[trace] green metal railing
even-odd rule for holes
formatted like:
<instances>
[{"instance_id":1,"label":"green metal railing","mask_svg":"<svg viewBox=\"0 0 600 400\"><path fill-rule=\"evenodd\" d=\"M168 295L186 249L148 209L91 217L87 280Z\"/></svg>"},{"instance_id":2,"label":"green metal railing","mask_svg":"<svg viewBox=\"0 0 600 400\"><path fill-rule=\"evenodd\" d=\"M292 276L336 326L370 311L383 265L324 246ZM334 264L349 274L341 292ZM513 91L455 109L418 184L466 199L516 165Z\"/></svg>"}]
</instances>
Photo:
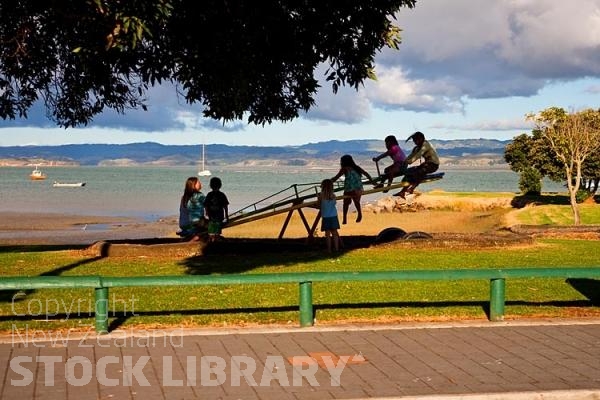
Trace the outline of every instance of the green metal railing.
<instances>
[{"instance_id":1,"label":"green metal railing","mask_svg":"<svg viewBox=\"0 0 600 400\"><path fill-rule=\"evenodd\" d=\"M299 322L301 327L312 326L314 321L313 298L313 282L368 281L451 280L490 280L490 321L503 321L505 302L505 280L523 278L600 278L600 266L571 268L563 267L489 269L452 269L352 272L316 272L269 274L241 274L219 275L113 277L89 276L46 276L24 277L20 276L0 277L0 290L19 290L57 288L93 288L95 292L95 331L101 334L108 333L108 310L109 288L120 287L149 286L220 285L252 284L295 283L299 284Z\"/></svg>"}]
</instances>

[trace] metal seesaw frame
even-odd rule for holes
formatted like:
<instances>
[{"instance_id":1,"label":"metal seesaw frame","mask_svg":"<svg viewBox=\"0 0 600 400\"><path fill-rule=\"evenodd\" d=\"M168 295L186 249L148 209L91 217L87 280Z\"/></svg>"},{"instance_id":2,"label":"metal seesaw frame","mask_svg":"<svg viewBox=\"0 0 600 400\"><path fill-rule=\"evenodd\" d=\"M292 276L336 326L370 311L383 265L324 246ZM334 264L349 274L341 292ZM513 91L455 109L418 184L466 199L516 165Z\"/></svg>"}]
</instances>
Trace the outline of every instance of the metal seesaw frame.
<instances>
[{"instance_id":1,"label":"metal seesaw frame","mask_svg":"<svg viewBox=\"0 0 600 400\"><path fill-rule=\"evenodd\" d=\"M277 239L282 239L294 212L298 212L309 238L314 237L314 233L321 218L320 209L311 225L309 223L302 209L307 207L318 209L319 207L317 199L320 191L320 183L313 182L304 184L293 184L289 187L238 210L231 214L229 220L223 228L244 224L284 213L287 214ZM404 179L399 182L363 191L363 195L367 195L391 190L400 189L410 184ZM444 171L426 175L420 184L442 179L445 174ZM376 165L378 177L372 180L379 183L385 182L386 177L381 175L379 165L376 160ZM343 182L337 180L334 184L334 192L339 192L344 190ZM336 200L342 200L348 197L343 195L336 196ZM373 181L363 180L363 184L369 184ZM260 206L266 203L270 204Z\"/></svg>"}]
</instances>

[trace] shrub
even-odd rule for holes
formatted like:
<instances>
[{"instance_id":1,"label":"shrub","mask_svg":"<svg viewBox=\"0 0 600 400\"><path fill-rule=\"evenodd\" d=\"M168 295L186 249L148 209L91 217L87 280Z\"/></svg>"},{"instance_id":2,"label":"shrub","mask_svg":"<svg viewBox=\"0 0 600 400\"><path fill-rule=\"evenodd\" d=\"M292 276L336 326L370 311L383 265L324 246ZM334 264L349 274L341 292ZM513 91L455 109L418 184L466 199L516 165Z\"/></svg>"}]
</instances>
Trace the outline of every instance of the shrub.
<instances>
[{"instance_id":1,"label":"shrub","mask_svg":"<svg viewBox=\"0 0 600 400\"><path fill-rule=\"evenodd\" d=\"M540 195L541 193L542 185L541 181L542 177L540 173L537 169L530 167L523 169L520 177L519 184L519 188L523 194L528 195Z\"/></svg>"},{"instance_id":2,"label":"shrub","mask_svg":"<svg viewBox=\"0 0 600 400\"><path fill-rule=\"evenodd\" d=\"M584 189L579 189L576 194L575 198L577 203L582 203L590 197L591 197L592 194L588 190Z\"/></svg>"}]
</instances>

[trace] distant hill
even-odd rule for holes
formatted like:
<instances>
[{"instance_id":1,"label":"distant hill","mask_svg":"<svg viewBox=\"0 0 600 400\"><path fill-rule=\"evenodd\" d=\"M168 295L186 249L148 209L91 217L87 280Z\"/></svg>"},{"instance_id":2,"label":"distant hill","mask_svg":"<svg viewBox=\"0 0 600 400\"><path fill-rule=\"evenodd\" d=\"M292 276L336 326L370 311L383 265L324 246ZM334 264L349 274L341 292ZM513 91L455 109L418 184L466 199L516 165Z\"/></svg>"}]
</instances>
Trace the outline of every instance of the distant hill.
<instances>
[{"instance_id":1,"label":"distant hill","mask_svg":"<svg viewBox=\"0 0 600 400\"><path fill-rule=\"evenodd\" d=\"M0 165L26 165L51 163L59 165L196 165L199 161L201 150L200 145L164 145L150 142L126 144L78 144L54 146L16 146L0 147ZM309 166L338 165L340 156L350 153L358 163L371 162L371 158L385 150L383 140L361 140L339 141L333 140L296 146L267 147L257 146L231 146L220 144L209 144L205 146L207 167L230 166L249 166L274 165ZM445 165L481 167L505 165L503 158L504 148L510 141L482 139L469 139L467 140L430 140ZM412 143L401 143L401 147L408 153L412 147Z\"/></svg>"}]
</instances>

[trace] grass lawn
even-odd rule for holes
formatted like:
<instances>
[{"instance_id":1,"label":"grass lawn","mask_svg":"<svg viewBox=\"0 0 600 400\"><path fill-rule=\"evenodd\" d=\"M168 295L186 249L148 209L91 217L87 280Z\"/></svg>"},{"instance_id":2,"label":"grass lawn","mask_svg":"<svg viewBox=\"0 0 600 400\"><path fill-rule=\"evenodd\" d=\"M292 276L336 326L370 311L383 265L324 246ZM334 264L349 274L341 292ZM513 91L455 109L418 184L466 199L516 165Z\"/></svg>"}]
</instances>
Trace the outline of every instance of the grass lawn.
<instances>
[{"instance_id":1,"label":"grass lawn","mask_svg":"<svg viewBox=\"0 0 600 400\"><path fill-rule=\"evenodd\" d=\"M271 252L252 255L236 253L200 256L174 260L166 258L93 258L78 250L42 251L4 251L0 266L3 275L75 275L126 276L153 275L220 274L233 271L247 274L313 271L359 271L446 268L484 268L600 266L600 241L545 239L531 245L508 248L461 250L442 248L408 248L392 244L348 251L331 258L319 250L296 252ZM294 284L274 284L270 285L247 285L187 287L114 288L109 291L109 311L113 325L124 329L130 326L211 326L261 324L298 324L298 286ZM485 309L489 300L489 281L412 281L411 282L317 283L313 285L313 297L318 323L365 321L472 319L486 319ZM45 289L23 293L3 291L0 306L0 330L77 328L84 329L93 323L93 289ZM507 280L506 318L529 316L567 317L577 315L600 315L596 299L590 300L589 292L597 292L600 287L595 281L567 283L560 279Z\"/></svg>"},{"instance_id":2,"label":"grass lawn","mask_svg":"<svg viewBox=\"0 0 600 400\"><path fill-rule=\"evenodd\" d=\"M403 242L345 250L332 257L320 247L293 249L272 247L256 252L231 248L224 252L188 257L158 256L98 257L83 249L72 246L0 246L0 275L7 276L61 275L138 276L241 273L250 274L319 271L360 271L426 269L542 267L600 267L600 239L538 238L531 244L476 248L465 246L406 246ZM232 326L259 324L281 324L298 325L298 284L264 284L259 285L155 287L143 288L114 288L109 291L109 313L112 329L133 327ZM417 321L471 319L485 320L489 297L489 281L412 281L408 282L368 282L314 283L313 294L317 323ZM355 224L351 215L350 223L342 228L342 235L374 235L386 226L401 226L408 231L417 229L432 232L460 232L471 235L485 234L498 229L507 214L511 214L511 220L521 224L569 224L570 207L553 198L553 203L515 210L499 208L490 211L486 203L480 208L475 201L469 210L455 211L446 203L437 211L428 210L411 213L366 214L362 224ZM25 292L0 291L0 331L67 329L89 330L93 323L94 295L92 289L45 289ZM593 280L565 281L561 279L521 279L507 281L505 318L600 316L600 282ZM277 220L235 227L225 232L229 238L277 237L284 215ZM600 206L582 204L581 213L584 224L600 224ZM290 224L289 234L296 237L306 235L300 223ZM456 201L464 205L464 197L478 197L472 194L456 194ZM497 194L497 200L506 202L505 194Z\"/></svg>"},{"instance_id":3,"label":"grass lawn","mask_svg":"<svg viewBox=\"0 0 600 400\"><path fill-rule=\"evenodd\" d=\"M517 217L521 223L528 225L571 225L573 222L573 214L570 206L547 204L549 205L541 205L534 207L527 207L517 212ZM596 204L578 204L581 220L582 225L600 225L600 206Z\"/></svg>"}]
</instances>

